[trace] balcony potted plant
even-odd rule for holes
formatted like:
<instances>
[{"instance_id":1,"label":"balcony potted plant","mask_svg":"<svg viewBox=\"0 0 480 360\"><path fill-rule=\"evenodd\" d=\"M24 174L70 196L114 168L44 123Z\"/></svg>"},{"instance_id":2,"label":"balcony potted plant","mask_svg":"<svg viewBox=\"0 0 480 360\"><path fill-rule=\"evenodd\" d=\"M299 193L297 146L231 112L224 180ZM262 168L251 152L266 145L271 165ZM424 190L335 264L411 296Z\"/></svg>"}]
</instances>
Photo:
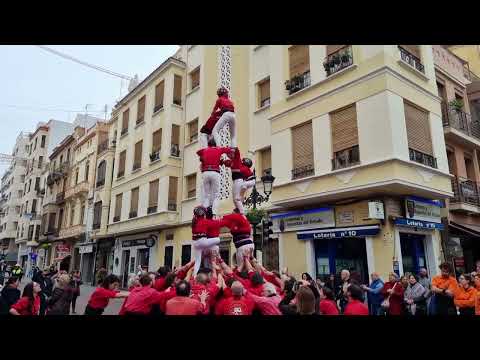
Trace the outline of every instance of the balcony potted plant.
<instances>
[{"instance_id":1,"label":"balcony potted plant","mask_svg":"<svg viewBox=\"0 0 480 360\"><path fill-rule=\"evenodd\" d=\"M339 55L337 54L336 53L333 57L333 61L335 65L339 65L341 63L341 59Z\"/></svg>"},{"instance_id":2,"label":"balcony potted plant","mask_svg":"<svg viewBox=\"0 0 480 360\"><path fill-rule=\"evenodd\" d=\"M351 58L351 55L348 49L341 55L341 59L342 65L344 65L350 62Z\"/></svg>"},{"instance_id":3,"label":"balcony potted plant","mask_svg":"<svg viewBox=\"0 0 480 360\"><path fill-rule=\"evenodd\" d=\"M327 58L323 63L323 66L328 77L329 74L330 76L330 66Z\"/></svg>"},{"instance_id":4,"label":"balcony potted plant","mask_svg":"<svg viewBox=\"0 0 480 360\"><path fill-rule=\"evenodd\" d=\"M248 220L251 224L258 224L261 222L265 215L265 210L259 209L250 209L246 214L246 216Z\"/></svg>"},{"instance_id":5,"label":"balcony potted plant","mask_svg":"<svg viewBox=\"0 0 480 360\"><path fill-rule=\"evenodd\" d=\"M449 104L453 109L457 111L461 111L463 108L463 103L462 101L458 99L455 99L451 101L450 100Z\"/></svg>"},{"instance_id":6,"label":"balcony potted plant","mask_svg":"<svg viewBox=\"0 0 480 360\"><path fill-rule=\"evenodd\" d=\"M330 69L330 70L334 69L335 65L335 63L333 57L334 56L330 56L328 61Z\"/></svg>"}]
</instances>

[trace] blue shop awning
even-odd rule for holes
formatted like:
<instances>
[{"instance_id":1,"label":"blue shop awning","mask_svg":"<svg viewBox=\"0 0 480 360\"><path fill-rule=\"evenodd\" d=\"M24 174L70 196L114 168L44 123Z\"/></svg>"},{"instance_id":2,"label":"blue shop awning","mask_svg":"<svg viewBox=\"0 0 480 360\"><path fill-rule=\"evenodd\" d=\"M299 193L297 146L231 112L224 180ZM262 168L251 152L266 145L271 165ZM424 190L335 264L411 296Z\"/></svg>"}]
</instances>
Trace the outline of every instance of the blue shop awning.
<instances>
[{"instance_id":1,"label":"blue shop awning","mask_svg":"<svg viewBox=\"0 0 480 360\"><path fill-rule=\"evenodd\" d=\"M321 229L302 231L297 232L297 238L300 240L329 239L336 238L343 238L354 237L359 238L369 236L374 236L378 234L380 230L380 225L367 225L365 226L360 226L339 228Z\"/></svg>"},{"instance_id":2,"label":"blue shop awning","mask_svg":"<svg viewBox=\"0 0 480 360\"><path fill-rule=\"evenodd\" d=\"M395 218L394 224L398 226L410 227L422 229L428 229L432 230L436 229L443 230L445 226L441 223L431 222L427 221L410 219L406 218Z\"/></svg>"}]
</instances>

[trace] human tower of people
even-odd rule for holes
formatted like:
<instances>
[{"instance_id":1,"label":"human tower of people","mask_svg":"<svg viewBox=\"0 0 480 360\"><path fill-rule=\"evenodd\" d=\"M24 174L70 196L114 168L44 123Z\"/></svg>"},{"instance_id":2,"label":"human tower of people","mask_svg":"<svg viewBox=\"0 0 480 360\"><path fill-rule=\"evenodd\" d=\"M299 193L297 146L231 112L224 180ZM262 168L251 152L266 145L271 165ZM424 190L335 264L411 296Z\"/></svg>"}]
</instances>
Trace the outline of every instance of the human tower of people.
<instances>
[{"instance_id":1,"label":"human tower of people","mask_svg":"<svg viewBox=\"0 0 480 360\"><path fill-rule=\"evenodd\" d=\"M398 315L402 314L419 315L430 313L439 314L454 314L456 307L461 315L480 314L480 263L474 276L462 275L457 283L448 264L441 264L441 274L433 278L431 282L426 278L426 270L420 273L420 278L411 275L403 281L393 271L389 276L389 281L384 283L375 272L370 285L360 285L360 279L346 269L341 271L341 278L338 285L334 274L323 280L314 280L306 272L298 282L285 268L281 273L268 270L254 258L254 243L251 236L251 225L244 214L243 201L245 192L255 184L255 178L251 170L252 162L249 158L242 158L236 142L236 127L234 106L225 87L217 91L218 98L211 115L201 130L198 154L201 165L203 187L201 204L193 209L192 230L194 258L191 262L173 271L166 267L160 267L156 273L141 271L129 280L128 291L119 291L120 279L115 275L102 272L97 281L98 285L91 295L85 310L85 315L102 315L111 298L124 298L119 315L131 316L142 315L290 315L294 314L307 315L319 314L328 315ZM1 312L13 315L69 315L71 306L74 313L76 300L80 293L80 273L76 271L70 275L50 269L38 272L32 282L26 285L22 296L17 288L19 284L18 278L11 276L1 293ZM219 198L221 165L232 169L234 212L221 217L217 215ZM220 231L224 227L230 230L236 250L234 268L227 265L219 255ZM220 147L220 132L228 123L231 137L230 147ZM436 310L427 312L427 302L429 307ZM368 308L364 303L368 297Z\"/></svg>"}]
</instances>

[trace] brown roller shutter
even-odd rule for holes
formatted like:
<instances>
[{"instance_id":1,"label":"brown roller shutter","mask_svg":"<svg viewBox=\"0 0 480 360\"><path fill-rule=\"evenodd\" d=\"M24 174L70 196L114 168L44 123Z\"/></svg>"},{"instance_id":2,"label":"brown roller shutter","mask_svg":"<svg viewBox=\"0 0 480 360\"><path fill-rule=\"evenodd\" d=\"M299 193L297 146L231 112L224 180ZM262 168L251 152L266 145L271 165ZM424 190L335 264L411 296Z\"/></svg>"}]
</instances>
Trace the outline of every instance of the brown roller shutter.
<instances>
[{"instance_id":1,"label":"brown roller shutter","mask_svg":"<svg viewBox=\"0 0 480 360\"><path fill-rule=\"evenodd\" d=\"M126 154L126 150L125 150L120 153L119 162L118 176L122 176L124 174L125 168Z\"/></svg>"},{"instance_id":2,"label":"brown roller shutter","mask_svg":"<svg viewBox=\"0 0 480 360\"><path fill-rule=\"evenodd\" d=\"M427 112L411 104L404 101L405 117L407 132L408 144L410 148L429 155L433 156L432 139L431 140L430 126Z\"/></svg>"},{"instance_id":3,"label":"brown roller shutter","mask_svg":"<svg viewBox=\"0 0 480 360\"><path fill-rule=\"evenodd\" d=\"M187 176L187 198L191 198L196 196L196 174L192 174L192 175Z\"/></svg>"},{"instance_id":4,"label":"brown roller shutter","mask_svg":"<svg viewBox=\"0 0 480 360\"><path fill-rule=\"evenodd\" d=\"M128 131L129 119L129 109L127 109L127 110L123 112L122 119L122 132L126 132L124 130Z\"/></svg>"},{"instance_id":5,"label":"brown roller shutter","mask_svg":"<svg viewBox=\"0 0 480 360\"><path fill-rule=\"evenodd\" d=\"M358 133L356 113L356 109L355 104L348 107L330 114L331 121L332 143L333 152L335 153L358 145Z\"/></svg>"},{"instance_id":6,"label":"brown roller shutter","mask_svg":"<svg viewBox=\"0 0 480 360\"><path fill-rule=\"evenodd\" d=\"M140 99L139 99L137 107L137 118L136 122L139 123L141 123L144 119L145 110L145 106L146 96L144 96Z\"/></svg>"},{"instance_id":7,"label":"brown roller shutter","mask_svg":"<svg viewBox=\"0 0 480 360\"><path fill-rule=\"evenodd\" d=\"M142 153L143 141L140 141L135 144L134 162L133 167L135 169L136 169L141 167L142 155Z\"/></svg>"},{"instance_id":8,"label":"brown roller shutter","mask_svg":"<svg viewBox=\"0 0 480 360\"><path fill-rule=\"evenodd\" d=\"M178 179L177 177L169 177L169 184L168 203L171 204L176 204L177 200Z\"/></svg>"},{"instance_id":9,"label":"brown roller shutter","mask_svg":"<svg viewBox=\"0 0 480 360\"><path fill-rule=\"evenodd\" d=\"M162 135L162 129L159 129L153 133L152 150L153 153L160 151L161 147Z\"/></svg>"},{"instance_id":10,"label":"brown roller shutter","mask_svg":"<svg viewBox=\"0 0 480 360\"><path fill-rule=\"evenodd\" d=\"M158 179L149 183L149 203L148 207L153 207L157 206L158 202L159 181L159 180Z\"/></svg>"},{"instance_id":11,"label":"brown roller shutter","mask_svg":"<svg viewBox=\"0 0 480 360\"><path fill-rule=\"evenodd\" d=\"M175 145L179 145L180 135L180 126L176 125L172 125L172 139L171 143Z\"/></svg>"},{"instance_id":12,"label":"brown roller shutter","mask_svg":"<svg viewBox=\"0 0 480 360\"><path fill-rule=\"evenodd\" d=\"M163 80L156 86L155 91L155 109L157 110L163 107L164 97L164 82Z\"/></svg>"},{"instance_id":13,"label":"brown roller shutter","mask_svg":"<svg viewBox=\"0 0 480 360\"><path fill-rule=\"evenodd\" d=\"M174 104L181 105L182 101L181 102L182 94L182 77L177 75L174 75L174 87L173 102Z\"/></svg>"},{"instance_id":14,"label":"brown roller shutter","mask_svg":"<svg viewBox=\"0 0 480 360\"><path fill-rule=\"evenodd\" d=\"M293 167L296 169L305 166L313 166L313 147L312 126L312 122L307 123L292 129L293 160Z\"/></svg>"},{"instance_id":15,"label":"brown roller shutter","mask_svg":"<svg viewBox=\"0 0 480 360\"><path fill-rule=\"evenodd\" d=\"M195 70L191 73L191 89L193 89L200 85L200 68L199 68Z\"/></svg>"},{"instance_id":16,"label":"brown roller shutter","mask_svg":"<svg viewBox=\"0 0 480 360\"><path fill-rule=\"evenodd\" d=\"M259 84L259 92L260 102L260 106L263 106L265 100L270 99L270 81L269 79L264 81Z\"/></svg>"},{"instance_id":17,"label":"brown roller shutter","mask_svg":"<svg viewBox=\"0 0 480 360\"><path fill-rule=\"evenodd\" d=\"M263 150L262 149L261 155L262 171L262 175L266 169L271 169L271 148Z\"/></svg>"},{"instance_id":18,"label":"brown roller shutter","mask_svg":"<svg viewBox=\"0 0 480 360\"><path fill-rule=\"evenodd\" d=\"M347 45L327 45L327 55L330 55L345 47Z\"/></svg>"},{"instance_id":19,"label":"brown roller shutter","mask_svg":"<svg viewBox=\"0 0 480 360\"><path fill-rule=\"evenodd\" d=\"M415 56L419 59L421 59L420 53L420 49L419 45L398 45L410 53Z\"/></svg>"},{"instance_id":20,"label":"brown roller shutter","mask_svg":"<svg viewBox=\"0 0 480 360\"><path fill-rule=\"evenodd\" d=\"M131 207L130 212L138 212L138 205L139 193L139 189L138 187L131 190Z\"/></svg>"},{"instance_id":21,"label":"brown roller shutter","mask_svg":"<svg viewBox=\"0 0 480 360\"><path fill-rule=\"evenodd\" d=\"M120 218L121 214L122 205L123 193L119 193L121 194L116 195L115 202L115 208L114 217Z\"/></svg>"},{"instance_id":22,"label":"brown roller shutter","mask_svg":"<svg viewBox=\"0 0 480 360\"><path fill-rule=\"evenodd\" d=\"M309 63L309 45L294 45L289 48L289 54L290 74L290 78L295 76L300 75L310 70Z\"/></svg>"}]
</instances>

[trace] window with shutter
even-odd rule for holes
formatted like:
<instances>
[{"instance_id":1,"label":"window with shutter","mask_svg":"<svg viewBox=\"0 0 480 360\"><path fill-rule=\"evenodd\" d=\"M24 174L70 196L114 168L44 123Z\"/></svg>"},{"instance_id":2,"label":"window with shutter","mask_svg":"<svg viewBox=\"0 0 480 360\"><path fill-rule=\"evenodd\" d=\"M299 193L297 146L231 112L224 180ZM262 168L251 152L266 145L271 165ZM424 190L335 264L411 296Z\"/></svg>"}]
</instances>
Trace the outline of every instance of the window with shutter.
<instances>
[{"instance_id":1,"label":"window with shutter","mask_svg":"<svg viewBox=\"0 0 480 360\"><path fill-rule=\"evenodd\" d=\"M143 122L144 121L145 107L146 97L145 95L140 99L138 100L137 109L137 118L136 123L139 124Z\"/></svg>"},{"instance_id":2,"label":"window with shutter","mask_svg":"<svg viewBox=\"0 0 480 360\"><path fill-rule=\"evenodd\" d=\"M196 174L192 174L186 177L187 195L187 199L194 198L196 195Z\"/></svg>"},{"instance_id":3,"label":"window with shutter","mask_svg":"<svg viewBox=\"0 0 480 360\"><path fill-rule=\"evenodd\" d=\"M127 110L123 112L122 119L122 126L121 135L125 134L128 132L129 122L129 109L127 109Z\"/></svg>"},{"instance_id":4,"label":"window with shutter","mask_svg":"<svg viewBox=\"0 0 480 360\"><path fill-rule=\"evenodd\" d=\"M191 85L191 91L200 85L200 68L197 68L190 73Z\"/></svg>"},{"instance_id":5,"label":"window with shutter","mask_svg":"<svg viewBox=\"0 0 480 360\"><path fill-rule=\"evenodd\" d=\"M188 124L189 134L189 141L190 143L197 140L198 138L198 119L199 118L195 119Z\"/></svg>"},{"instance_id":6,"label":"window with shutter","mask_svg":"<svg viewBox=\"0 0 480 360\"><path fill-rule=\"evenodd\" d=\"M129 218L132 218L137 217L138 213L138 205L139 193L139 189L138 187L131 190L131 202L130 209Z\"/></svg>"},{"instance_id":7,"label":"window with shutter","mask_svg":"<svg viewBox=\"0 0 480 360\"><path fill-rule=\"evenodd\" d=\"M421 58L420 46L418 45L398 45L415 57L420 60Z\"/></svg>"},{"instance_id":8,"label":"window with shutter","mask_svg":"<svg viewBox=\"0 0 480 360\"><path fill-rule=\"evenodd\" d=\"M119 162L119 166L117 174L117 178L123 177L125 172L126 153L126 150L125 150L120 153Z\"/></svg>"},{"instance_id":9,"label":"window with shutter","mask_svg":"<svg viewBox=\"0 0 480 360\"><path fill-rule=\"evenodd\" d=\"M141 168L142 157L142 153L143 141L141 140L135 144L134 161L133 166L133 170L137 170L137 169Z\"/></svg>"},{"instance_id":10,"label":"window with shutter","mask_svg":"<svg viewBox=\"0 0 480 360\"><path fill-rule=\"evenodd\" d=\"M178 75L174 75L174 86L173 103L177 105L181 106L182 102L182 77Z\"/></svg>"},{"instance_id":11,"label":"window with shutter","mask_svg":"<svg viewBox=\"0 0 480 360\"><path fill-rule=\"evenodd\" d=\"M152 138L152 152L150 155L151 162L159 159L160 158L160 154L162 138L162 129L159 129L153 133Z\"/></svg>"},{"instance_id":12,"label":"window with shutter","mask_svg":"<svg viewBox=\"0 0 480 360\"><path fill-rule=\"evenodd\" d=\"M172 129L171 148L171 156L178 157L179 157L180 153L179 143L180 137L180 126L176 125L172 125Z\"/></svg>"},{"instance_id":13,"label":"window with shutter","mask_svg":"<svg viewBox=\"0 0 480 360\"><path fill-rule=\"evenodd\" d=\"M164 98L164 92L165 82L162 80L155 88L155 98L154 113L162 108L163 108Z\"/></svg>"},{"instance_id":14,"label":"window with shutter","mask_svg":"<svg viewBox=\"0 0 480 360\"><path fill-rule=\"evenodd\" d=\"M157 211L158 199L159 185L159 181L158 179L149 183L149 200L147 212L149 214Z\"/></svg>"},{"instance_id":15,"label":"window with shutter","mask_svg":"<svg viewBox=\"0 0 480 360\"><path fill-rule=\"evenodd\" d=\"M271 148L269 148L267 149L261 150L261 162L262 170L261 172L262 176L266 174L267 170L271 172Z\"/></svg>"},{"instance_id":16,"label":"window with shutter","mask_svg":"<svg viewBox=\"0 0 480 360\"><path fill-rule=\"evenodd\" d=\"M327 45L327 56L331 55L331 54L335 53L343 48L347 46L348 45Z\"/></svg>"},{"instance_id":17,"label":"window with shutter","mask_svg":"<svg viewBox=\"0 0 480 360\"><path fill-rule=\"evenodd\" d=\"M313 159L313 146L312 123L308 122L292 129L293 164L292 179L300 178L312 175L314 174Z\"/></svg>"},{"instance_id":18,"label":"window with shutter","mask_svg":"<svg viewBox=\"0 0 480 360\"><path fill-rule=\"evenodd\" d=\"M358 131L356 111L356 105L352 105L334 112L330 113L333 158L332 163L332 170L348 167L358 163L359 161Z\"/></svg>"},{"instance_id":19,"label":"window with shutter","mask_svg":"<svg viewBox=\"0 0 480 360\"><path fill-rule=\"evenodd\" d=\"M267 80L261 81L258 85L259 103L259 107L262 108L262 107L270 105L270 79L265 79Z\"/></svg>"},{"instance_id":20,"label":"window with shutter","mask_svg":"<svg viewBox=\"0 0 480 360\"><path fill-rule=\"evenodd\" d=\"M85 208L85 205L82 205L81 209L80 218L80 224L84 225Z\"/></svg>"},{"instance_id":21,"label":"window with shutter","mask_svg":"<svg viewBox=\"0 0 480 360\"><path fill-rule=\"evenodd\" d=\"M433 149L428 112L404 100L404 107L408 141L410 156L410 160L418 162L431 167L437 167L436 160L433 156Z\"/></svg>"},{"instance_id":22,"label":"window with shutter","mask_svg":"<svg viewBox=\"0 0 480 360\"><path fill-rule=\"evenodd\" d=\"M96 185L97 187L102 186L105 184L106 166L106 161L104 160L102 160L99 165L98 167L97 174L97 181Z\"/></svg>"},{"instance_id":23,"label":"window with shutter","mask_svg":"<svg viewBox=\"0 0 480 360\"><path fill-rule=\"evenodd\" d=\"M178 178L176 177L169 177L169 183L168 204L168 210L172 211L176 211L177 207L177 196L178 182Z\"/></svg>"},{"instance_id":24,"label":"window with shutter","mask_svg":"<svg viewBox=\"0 0 480 360\"><path fill-rule=\"evenodd\" d=\"M309 45L295 45L288 48L289 53L289 59L290 79L296 76L301 75L305 73L310 71L309 60Z\"/></svg>"},{"instance_id":25,"label":"window with shutter","mask_svg":"<svg viewBox=\"0 0 480 360\"><path fill-rule=\"evenodd\" d=\"M123 193L119 193L121 194L117 194L115 198L115 206L113 222L116 222L120 220L122 207Z\"/></svg>"}]
</instances>

